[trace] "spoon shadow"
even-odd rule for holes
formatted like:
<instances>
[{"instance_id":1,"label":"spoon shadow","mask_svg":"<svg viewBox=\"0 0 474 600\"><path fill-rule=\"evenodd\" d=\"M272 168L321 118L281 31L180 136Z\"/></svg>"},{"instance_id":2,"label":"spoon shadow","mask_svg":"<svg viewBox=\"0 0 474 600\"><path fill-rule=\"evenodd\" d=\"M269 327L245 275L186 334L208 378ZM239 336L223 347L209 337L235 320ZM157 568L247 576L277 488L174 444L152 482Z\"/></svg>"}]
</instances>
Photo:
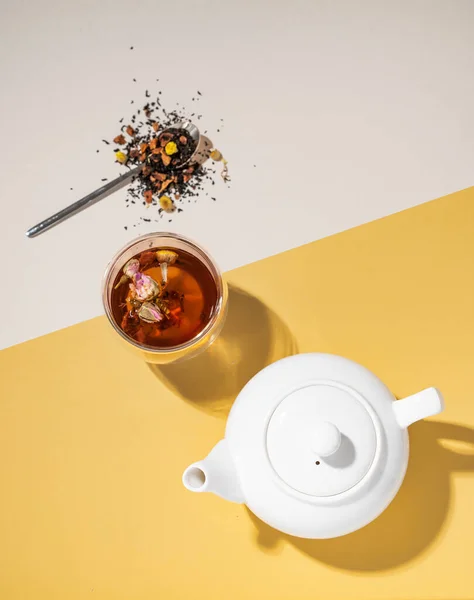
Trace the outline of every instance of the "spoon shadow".
<instances>
[{"instance_id":1,"label":"spoon shadow","mask_svg":"<svg viewBox=\"0 0 474 600\"><path fill-rule=\"evenodd\" d=\"M148 365L157 378L180 397L206 413L226 417L236 396L247 382L264 367L279 359L297 353L296 343L290 331L280 318L257 298L230 284L228 314L222 332L215 342L202 354L189 360L175 364L165 365Z\"/></svg>"},{"instance_id":2,"label":"spoon shadow","mask_svg":"<svg viewBox=\"0 0 474 600\"><path fill-rule=\"evenodd\" d=\"M203 166L205 162L209 159L211 151L213 147L212 141L205 135L201 134L200 142L193 158L193 162L198 164L199 166Z\"/></svg>"},{"instance_id":3,"label":"spoon shadow","mask_svg":"<svg viewBox=\"0 0 474 600\"><path fill-rule=\"evenodd\" d=\"M337 568L350 571L380 571L393 569L413 560L429 548L446 522L448 515L454 508L451 501L451 473L456 472L474 473L474 430L464 426L433 421L422 421L410 427L410 459L407 474L401 489L389 507L374 521L362 529L343 537L325 540L308 540L282 534L265 524L249 511L249 515L257 530L256 542L263 551L270 554L279 554L282 540L286 541L311 558Z\"/></svg>"}]
</instances>

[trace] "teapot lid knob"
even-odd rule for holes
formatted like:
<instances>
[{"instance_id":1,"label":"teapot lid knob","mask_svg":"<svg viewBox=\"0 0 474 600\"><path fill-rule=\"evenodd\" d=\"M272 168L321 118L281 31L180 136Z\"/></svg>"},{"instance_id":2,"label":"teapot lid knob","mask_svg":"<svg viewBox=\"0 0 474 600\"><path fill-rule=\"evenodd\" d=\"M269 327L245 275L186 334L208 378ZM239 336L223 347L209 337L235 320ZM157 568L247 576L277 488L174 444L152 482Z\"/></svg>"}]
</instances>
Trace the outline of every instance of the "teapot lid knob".
<instances>
[{"instance_id":1,"label":"teapot lid knob","mask_svg":"<svg viewBox=\"0 0 474 600\"><path fill-rule=\"evenodd\" d=\"M312 450L319 456L324 457L334 454L340 446L341 442L341 434L338 428L332 423L325 421L321 421L313 426L313 435L311 445Z\"/></svg>"},{"instance_id":2,"label":"teapot lid knob","mask_svg":"<svg viewBox=\"0 0 474 600\"><path fill-rule=\"evenodd\" d=\"M379 421L368 402L355 390L337 382L323 380L310 383L291 391L281 399L271 416L266 431L266 450L271 465L278 476L289 487L308 496L319 497L336 496L354 487L368 474L381 451Z\"/></svg>"}]
</instances>

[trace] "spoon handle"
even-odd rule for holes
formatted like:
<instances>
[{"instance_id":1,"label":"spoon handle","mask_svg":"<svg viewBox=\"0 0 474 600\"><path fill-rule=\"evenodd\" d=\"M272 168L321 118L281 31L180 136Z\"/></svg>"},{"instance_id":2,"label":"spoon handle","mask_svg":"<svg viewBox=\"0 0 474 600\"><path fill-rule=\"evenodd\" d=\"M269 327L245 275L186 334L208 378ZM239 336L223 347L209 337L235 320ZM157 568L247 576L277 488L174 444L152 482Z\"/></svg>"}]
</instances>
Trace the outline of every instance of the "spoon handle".
<instances>
[{"instance_id":1,"label":"spoon handle","mask_svg":"<svg viewBox=\"0 0 474 600\"><path fill-rule=\"evenodd\" d=\"M26 233L27 237L32 238L37 236L96 203L128 184L129 181L139 174L144 165L140 165L111 181L89 194L34 226L29 229Z\"/></svg>"}]
</instances>

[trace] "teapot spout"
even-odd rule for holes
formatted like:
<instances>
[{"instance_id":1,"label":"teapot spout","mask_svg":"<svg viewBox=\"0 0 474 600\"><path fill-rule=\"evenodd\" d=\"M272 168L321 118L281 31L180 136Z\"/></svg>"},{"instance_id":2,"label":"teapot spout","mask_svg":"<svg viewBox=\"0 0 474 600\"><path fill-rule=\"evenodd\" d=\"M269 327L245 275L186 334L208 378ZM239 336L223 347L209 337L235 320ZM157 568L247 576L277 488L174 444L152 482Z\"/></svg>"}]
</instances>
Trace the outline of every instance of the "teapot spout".
<instances>
[{"instance_id":1,"label":"teapot spout","mask_svg":"<svg viewBox=\"0 0 474 600\"><path fill-rule=\"evenodd\" d=\"M206 458L189 466L183 473L182 480L185 487L189 490L195 492L212 492L232 502L241 503L245 502L241 489L239 477L229 450L227 441L225 439L218 442Z\"/></svg>"},{"instance_id":2,"label":"teapot spout","mask_svg":"<svg viewBox=\"0 0 474 600\"><path fill-rule=\"evenodd\" d=\"M444 408L444 402L442 394L436 388L432 387L408 397L397 401L393 403L393 407L396 419L401 428L406 428L413 423L421 419L440 413Z\"/></svg>"}]
</instances>

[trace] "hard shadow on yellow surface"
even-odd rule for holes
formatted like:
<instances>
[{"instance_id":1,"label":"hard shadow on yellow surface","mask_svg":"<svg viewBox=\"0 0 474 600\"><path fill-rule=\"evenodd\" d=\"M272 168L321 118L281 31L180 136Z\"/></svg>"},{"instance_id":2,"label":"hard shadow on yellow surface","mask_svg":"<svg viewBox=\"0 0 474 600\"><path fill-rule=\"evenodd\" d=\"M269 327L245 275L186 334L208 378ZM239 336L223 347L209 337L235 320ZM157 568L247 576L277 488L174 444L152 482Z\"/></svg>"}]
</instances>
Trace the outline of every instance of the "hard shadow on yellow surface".
<instances>
[{"instance_id":1,"label":"hard shadow on yellow surface","mask_svg":"<svg viewBox=\"0 0 474 600\"><path fill-rule=\"evenodd\" d=\"M168 387L182 398L205 412L226 417L235 398L246 383L258 372L267 365L279 359L297 352L296 342L290 331L283 321L257 298L230 284L228 315L222 333L209 349L197 357L180 363L168 365L149 365L154 374Z\"/></svg>"},{"instance_id":2,"label":"hard shadow on yellow surface","mask_svg":"<svg viewBox=\"0 0 474 600\"><path fill-rule=\"evenodd\" d=\"M410 461L406 477L401 489L392 503L381 516L363 529L346 536L329 540L306 540L281 534L268 526L248 511L257 529L257 542L261 549L268 553L279 553L282 540L286 540L308 556L337 568L354 571L377 571L395 568L413 560L424 552L439 534L450 513L452 495L450 475L459 471L474 474L474 429L459 425L430 421L421 421L410 429Z\"/></svg>"},{"instance_id":3,"label":"hard shadow on yellow surface","mask_svg":"<svg viewBox=\"0 0 474 600\"><path fill-rule=\"evenodd\" d=\"M228 326L208 356L156 373L119 343L104 316L0 352L0 600L134 600L200 598L208 600L429 600L467 600L474 597L472 558L474 534L474 403L470 391L474 386L474 277L474 188L230 272L225 277L241 289L232 289ZM245 508L209 494L191 494L182 485L181 474L190 463L206 455L223 434L227 409L247 380L266 364L296 350L293 335L301 352L329 352L346 356L369 368L400 398L434 384L446 398L446 410L438 419L410 426L411 454L406 481L390 507L372 524L350 536L331 540L308 541L284 536L247 515Z\"/></svg>"}]
</instances>

